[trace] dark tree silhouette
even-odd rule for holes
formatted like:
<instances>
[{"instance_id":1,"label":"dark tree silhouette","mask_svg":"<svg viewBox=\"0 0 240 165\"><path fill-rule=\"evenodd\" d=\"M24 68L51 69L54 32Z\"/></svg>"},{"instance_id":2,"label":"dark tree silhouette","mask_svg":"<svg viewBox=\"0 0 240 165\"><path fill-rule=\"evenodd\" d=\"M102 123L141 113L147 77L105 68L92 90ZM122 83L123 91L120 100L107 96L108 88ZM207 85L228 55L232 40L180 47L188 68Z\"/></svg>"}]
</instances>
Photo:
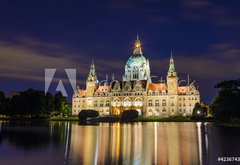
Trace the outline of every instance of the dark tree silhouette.
<instances>
[{"instance_id":1,"label":"dark tree silhouette","mask_svg":"<svg viewBox=\"0 0 240 165\"><path fill-rule=\"evenodd\" d=\"M218 122L235 123L240 123L240 77L239 79L226 81L223 81L217 84L215 87L220 89L218 96L216 96L210 106L210 108L216 121Z\"/></svg>"}]
</instances>

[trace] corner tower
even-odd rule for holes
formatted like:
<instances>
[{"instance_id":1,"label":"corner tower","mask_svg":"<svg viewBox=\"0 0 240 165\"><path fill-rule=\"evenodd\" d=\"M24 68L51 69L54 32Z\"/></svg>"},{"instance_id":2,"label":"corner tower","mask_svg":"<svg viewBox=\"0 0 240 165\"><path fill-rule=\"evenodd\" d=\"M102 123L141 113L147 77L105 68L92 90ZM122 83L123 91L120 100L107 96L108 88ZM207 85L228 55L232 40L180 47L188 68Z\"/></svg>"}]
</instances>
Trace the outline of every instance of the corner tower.
<instances>
[{"instance_id":1,"label":"corner tower","mask_svg":"<svg viewBox=\"0 0 240 165\"><path fill-rule=\"evenodd\" d=\"M88 76L88 77L86 81L86 88L87 92L86 95L89 96L93 96L94 92L97 87L98 82L95 70L95 67L93 61L92 62Z\"/></svg>"},{"instance_id":2,"label":"corner tower","mask_svg":"<svg viewBox=\"0 0 240 165\"><path fill-rule=\"evenodd\" d=\"M138 36L137 37L135 41L133 53L131 57L128 60L125 66L125 75L124 79L127 81L138 80L150 80L150 72L149 61L144 57L142 52L141 43Z\"/></svg>"},{"instance_id":3,"label":"corner tower","mask_svg":"<svg viewBox=\"0 0 240 165\"><path fill-rule=\"evenodd\" d=\"M167 81L168 93L171 94L177 94L178 79L176 69L175 71L174 60L172 55L172 51L171 54L169 65L169 69L167 75Z\"/></svg>"}]
</instances>

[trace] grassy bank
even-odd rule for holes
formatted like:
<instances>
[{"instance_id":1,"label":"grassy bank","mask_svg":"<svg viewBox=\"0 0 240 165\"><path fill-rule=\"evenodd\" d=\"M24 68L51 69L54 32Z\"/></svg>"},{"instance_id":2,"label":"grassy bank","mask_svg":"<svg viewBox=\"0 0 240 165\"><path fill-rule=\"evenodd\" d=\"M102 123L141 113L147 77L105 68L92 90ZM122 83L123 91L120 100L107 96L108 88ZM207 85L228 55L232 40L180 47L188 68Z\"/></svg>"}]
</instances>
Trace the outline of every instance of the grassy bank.
<instances>
[{"instance_id":1,"label":"grassy bank","mask_svg":"<svg viewBox=\"0 0 240 165\"><path fill-rule=\"evenodd\" d=\"M31 117L33 118L28 117L24 117L20 116L16 117L2 116L1 115L0 120L7 120L11 121L12 120L27 121L79 121L78 117L77 116L71 117L65 117L61 116L51 117L50 118L46 117Z\"/></svg>"},{"instance_id":2,"label":"grassy bank","mask_svg":"<svg viewBox=\"0 0 240 165\"><path fill-rule=\"evenodd\" d=\"M79 121L79 118L77 116L67 117L58 116L56 117L52 117L47 120L51 121Z\"/></svg>"},{"instance_id":3,"label":"grassy bank","mask_svg":"<svg viewBox=\"0 0 240 165\"><path fill-rule=\"evenodd\" d=\"M161 117L139 117L134 121L143 122L190 122L194 121L190 119L191 118L186 117L182 118L184 117L173 117L175 118L171 117L163 117L165 118Z\"/></svg>"},{"instance_id":4,"label":"grassy bank","mask_svg":"<svg viewBox=\"0 0 240 165\"><path fill-rule=\"evenodd\" d=\"M192 119L189 117L139 117L134 121L143 122L202 122L200 121L209 122L213 122L213 119L212 119L196 120Z\"/></svg>"}]
</instances>

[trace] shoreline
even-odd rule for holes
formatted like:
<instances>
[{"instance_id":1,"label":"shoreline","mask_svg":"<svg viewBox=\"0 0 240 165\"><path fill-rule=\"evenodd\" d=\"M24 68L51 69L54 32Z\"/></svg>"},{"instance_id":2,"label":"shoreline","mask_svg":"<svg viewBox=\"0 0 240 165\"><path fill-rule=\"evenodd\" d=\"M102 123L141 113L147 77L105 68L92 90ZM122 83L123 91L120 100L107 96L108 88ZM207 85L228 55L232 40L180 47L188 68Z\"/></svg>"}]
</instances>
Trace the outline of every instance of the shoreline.
<instances>
[{"instance_id":1,"label":"shoreline","mask_svg":"<svg viewBox=\"0 0 240 165\"><path fill-rule=\"evenodd\" d=\"M120 123L129 122L214 122L214 120L212 119L202 119L200 120L192 119L189 117L139 117L136 119L128 121L121 121L121 117L119 116L101 116L101 117L89 119L86 121L91 122L99 122L99 123L103 122L107 123L108 121L109 123L116 122L122 122ZM79 121L79 118L75 116L70 117L66 117L58 116L60 117L42 118L35 118L17 117L9 117L5 116L7 117L0 117L0 121Z\"/></svg>"},{"instance_id":2,"label":"shoreline","mask_svg":"<svg viewBox=\"0 0 240 165\"><path fill-rule=\"evenodd\" d=\"M116 122L123 123L128 123L147 122L208 122L213 123L220 126L229 127L240 127L240 124L232 123L220 123L213 120L215 119L210 118L198 120L194 119L192 119L189 117L143 117L138 117L137 119L125 121L121 121L121 120L120 116L103 116L96 118L92 118L84 121L80 121L78 117L74 116L68 117L64 117L58 116L60 117L44 118L36 118L16 117L9 117L7 116L3 117L4 116L0 117L0 121L17 121L22 122L20 121L32 122L30 121L37 122L49 122L54 121L73 122L80 122L92 124L92 123L96 124L97 123L118 123Z\"/></svg>"}]
</instances>

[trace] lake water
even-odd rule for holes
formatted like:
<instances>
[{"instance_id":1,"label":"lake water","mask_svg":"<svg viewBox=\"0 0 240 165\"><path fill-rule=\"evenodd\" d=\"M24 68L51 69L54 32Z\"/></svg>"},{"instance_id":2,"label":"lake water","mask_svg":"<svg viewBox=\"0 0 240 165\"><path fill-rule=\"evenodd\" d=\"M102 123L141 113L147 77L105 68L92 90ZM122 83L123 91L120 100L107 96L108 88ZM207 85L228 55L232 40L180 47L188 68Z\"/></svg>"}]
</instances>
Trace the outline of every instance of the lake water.
<instances>
[{"instance_id":1,"label":"lake water","mask_svg":"<svg viewBox=\"0 0 240 165\"><path fill-rule=\"evenodd\" d=\"M226 164L231 162L224 162L218 161L218 157L240 157L240 128L231 128L214 125L213 123L176 122L128 123L130 124L110 123L102 123L95 125L81 125L77 122L49 122L45 123L21 122L0 122L0 165L57 165L70 164L68 165L83 164L89 165L96 164L140 164L144 165L159 164L168 164L173 165L184 164L188 165L207 164ZM230 164L240 164L240 162L235 161Z\"/></svg>"}]
</instances>

